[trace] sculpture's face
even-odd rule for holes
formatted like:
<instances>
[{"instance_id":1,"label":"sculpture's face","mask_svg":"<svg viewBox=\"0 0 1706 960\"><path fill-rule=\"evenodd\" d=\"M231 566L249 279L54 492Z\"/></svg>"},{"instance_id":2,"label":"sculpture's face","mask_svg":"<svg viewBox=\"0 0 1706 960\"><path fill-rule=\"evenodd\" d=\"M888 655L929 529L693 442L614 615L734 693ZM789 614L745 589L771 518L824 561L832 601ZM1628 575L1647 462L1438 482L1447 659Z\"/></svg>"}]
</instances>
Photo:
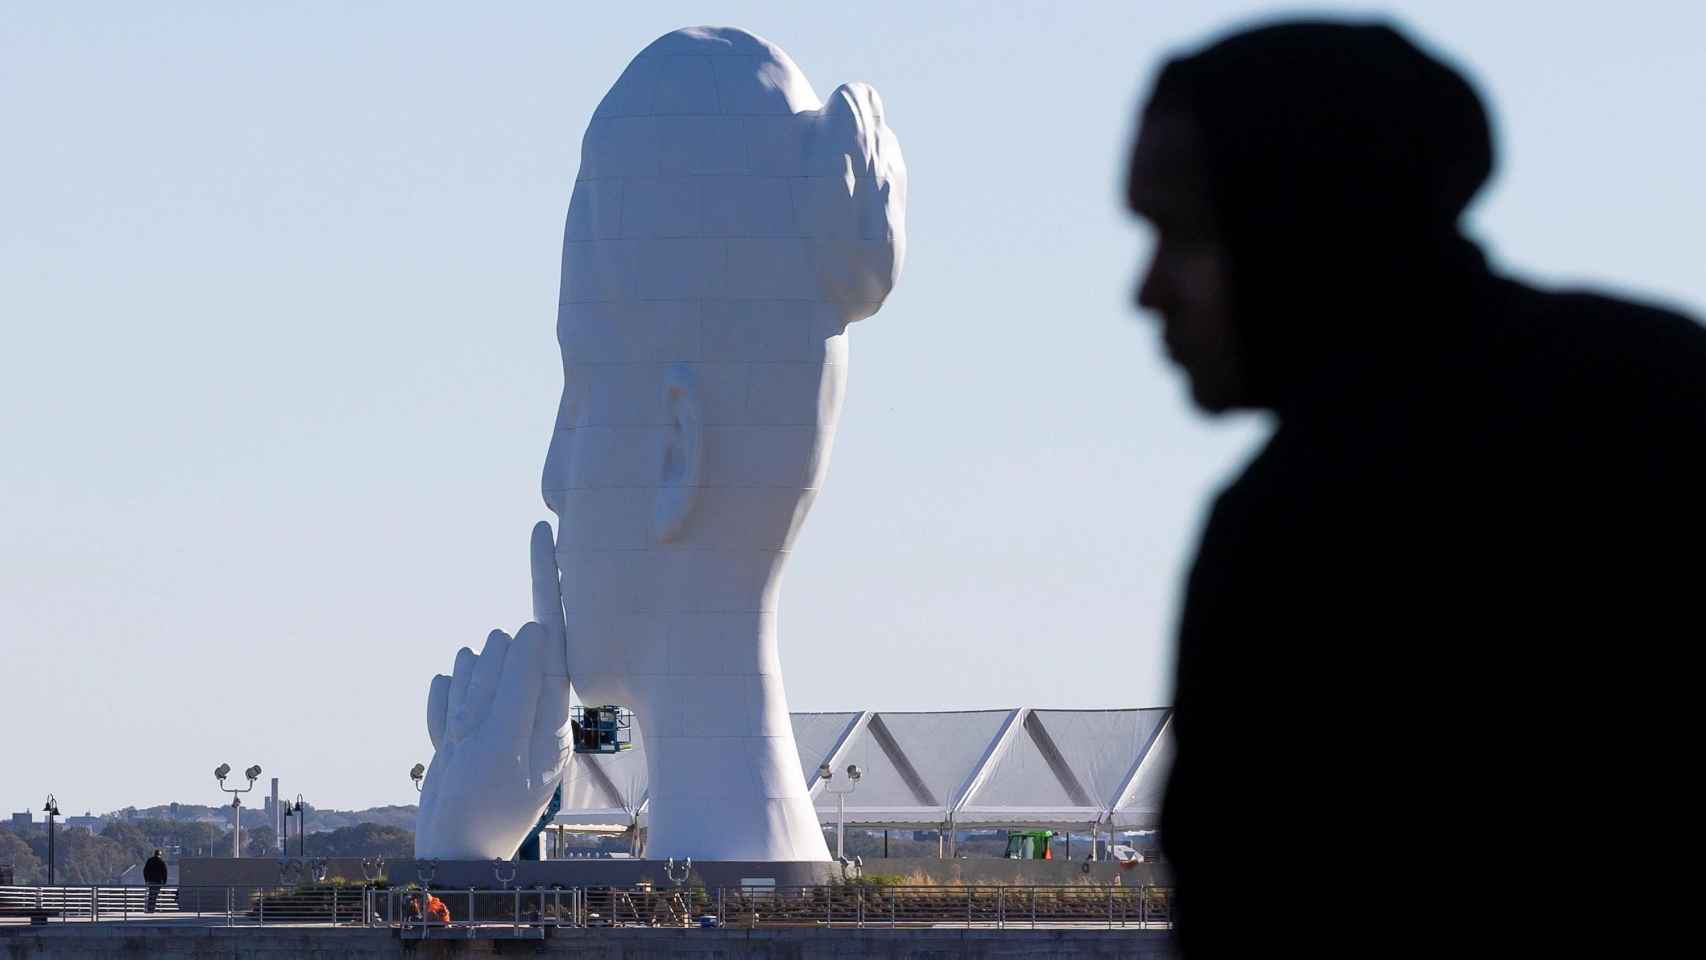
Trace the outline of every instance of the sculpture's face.
<instances>
[{"instance_id":1,"label":"sculpture's face","mask_svg":"<svg viewBox=\"0 0 1706 960\"><path fill-rule=\"evenodd\" d=\"M824 479L846 381L846 324L875 312L898 274L904 253L905 169L874 92L861 85L839 88L822 109L799 70L778 50L739 31L707 31L701 36L671 34L640 55L605 99L589 127L566 227L558 331L564 364L564 390L542 481L546 503L559 516L558 547L573 677L583 700L627 702L626 677L661 674L705 656L774 657L772 649L746 653L700 650L726 620L734 634L772 615L779 567Z\"/></svg>"}]
</instances>

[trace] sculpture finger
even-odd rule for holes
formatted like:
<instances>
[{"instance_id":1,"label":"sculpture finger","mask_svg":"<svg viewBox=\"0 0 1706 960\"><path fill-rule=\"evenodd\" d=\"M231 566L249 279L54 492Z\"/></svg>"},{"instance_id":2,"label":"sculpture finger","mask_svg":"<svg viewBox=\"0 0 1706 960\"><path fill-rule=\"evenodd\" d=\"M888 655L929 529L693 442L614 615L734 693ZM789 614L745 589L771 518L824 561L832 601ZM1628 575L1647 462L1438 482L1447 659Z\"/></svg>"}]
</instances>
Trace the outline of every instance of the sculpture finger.
<instances>
[{"instance_id":1,"label":"sculpture finger","mask_svg":"<svg viewBox=\"0 0 1706 960\"><path fill-rule=\"evenodd\" d=\"M483 721L490 709L511 642L509 635L500 630L493 630L488 636L474 669L465 697L463 709L460 716L464 736L472 733ZM453 717L452 722L453 732L458 720Z\"/></svg>"},{"instance_id":2,"label":"sculpture finger","mask_svg":"<svg viewBox=\"0 0 1706 960\"><path fill-rule=\"evenodd\" d=\"M446 733L454 740L460 739L459 719L465 712L467 691L479 657L469 648L465 646L459 649L455 658L451 683L449 689L446 715L447 721Z\"/></svg>"},{"instance_id":3,"label":"sculpture finger","mask_svg":"<svg viewBox=\"0 0 1706 960\"><path fill-rule=\"evenodd\" d=\"M508 654L495 690L486 732L492 737L514 737L528 734L533 725L540 692L540 666L547 632L538 624L530 621L520 629L508 650Z\"/></svg>"},{"instance_id":4,"label":"sculpture finger","mask_svg":"<svg viewBox=\"0 0 1706 960\"><path fill-rule=\"evenodd\" d=\"M441 674L435 676L430 684L427 705L427 726L430 740L435 751L440 750L443 743L447 720L451 677Z\"/></svg>"},{"instance_id":5,"label":"sculpture finger","mask_svg":"<svg viewBox=\"0 0 1706 960\"><path fill-rule=\"evenodd\" d=\"M534 527L531 542L534 617L544 628L542 635L541 672L538 681L538 703L532 727L535 756L553 752L560 742L566 740L570 719L571 686L567 666L567 630L561 596L560 576L549 524L542 521Z\"/></svg>"},{"instance_id":6,"label":"sculpture finger","mask_svg":"<svg viewBox=\"0 0 1706 960\"><path fill-rule=\"evenodd\" d=\"M539 678L539 708L534 719L533 737L556 738L567 738L568 715L570 688L567 677L555 677L547 672L540 672ZM549 658L542 651L538 661L542 664Z\"/></svg>"},{"instance_id":7,"label":"sculpture finger","mask_svg":"<svg viewBox=\"0 0 1706 960\"><path fill-rule=\"evenodd\" d=\"M543 671L538 678L537 705L533 721L532 734L538 749L544 749L561 741L566 742L569 736L567 729L570 725L571 696L571 685L566 677L555 676ZM549 658L542 653L540 659L542 663Z\"/></svg>"},{"instance_id":8,"label":"sculpture finger","mask_svg":"<svg viewBox=\"0 0 1706 960\"><path fill-rule=\"evenodd\" d=\"M566 628L561 594L560 573L556 561L552 531L549 522L541 521L531 530L530 551L533 607L533 620L544 628L546 636L546 648L543 652L543 670L548 675L567 678L566 651Z\"/></svg>"},{"instance_id":9,"label":"sculpture finger","mask_svg":"<svg viewBox=\"0 0 1706 960\"><path fill-rule=\"evenodd\" d=\"M566 679L543 674L538 679L539 689L530 740L530 747L535 772L543 778L561 771L572 750L570 729L571 721L570 686Z\"/></svg>"}]
</instances>

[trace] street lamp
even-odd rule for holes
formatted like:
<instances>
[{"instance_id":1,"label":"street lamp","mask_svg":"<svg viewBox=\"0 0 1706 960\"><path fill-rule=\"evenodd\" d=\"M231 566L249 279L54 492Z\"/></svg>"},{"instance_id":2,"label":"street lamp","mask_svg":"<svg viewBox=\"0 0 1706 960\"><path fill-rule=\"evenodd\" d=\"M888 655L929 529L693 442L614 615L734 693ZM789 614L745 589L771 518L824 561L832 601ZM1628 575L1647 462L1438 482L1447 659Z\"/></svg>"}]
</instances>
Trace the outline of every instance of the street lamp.
<instances>
[{"instance_id":1,"label":"street lamp","mask_svg":"<svg viewBox=\"0 0 1706 960\"><path fill-rule=\"evenodd\" d=\"M48 824L48 885L55 885L55 819L60 813L55 797L49 793L43 809L47 816Z\"/></svg>"},{"instance_id":2,"label":"street lamp","mask_svg":"<svg viewBox=\"0 0 1706 960\"><path fill-rule=\"evenodd\" d=\"M225 787L225 781L231 770L229 763L222 763L215 769L214 774L222 790L232 794L233 824L233 859L241 858L240 835L240 816L241 804L239 794L251 791L263 769L257 764L245 769L244 774L248 780L248 786L244 788Z\"/></svg>"},{"instance_id":3,"label":"street lamp","mask_svg":"<svg viewBox=\"0 0 1706 960\"><path fill-rule=\"evenodd\" d=\"M305 830L306 810L302 795L298 794L293 804L287 801L283 805L284 814L286 818L286 853L288 857L288 837L289 819L294 816L298 819L299 847L299 856L305 857Z\"/></svg>"},{"instance_id":4,"label":"street lamp","mask_svg":"<svg viewBox=\"0 0 1706 960\"><path fill-rule=\"evenodd\" d=\"M821 764L818 772L821 780L825 783L824 789L838 797L838 812L836 838L836 859L844 859L844 839L845 797L853 792L862 776L862 772L856 764L850 764L846 769L849 785L843 790L837 790L829 787L834 775L832 767L826 762Z\"/></svg>"},{"instance_id":5,"label":"street lamp","mask_svg":"<svg viewBox=\"0 0 1706 960\"><path fill-rule=\"evenodd\" d=\"M424 775L427 767L420 763L416 763L411 769L409 774L418 793L422 791Z\"/></svg>"}]
</instances>

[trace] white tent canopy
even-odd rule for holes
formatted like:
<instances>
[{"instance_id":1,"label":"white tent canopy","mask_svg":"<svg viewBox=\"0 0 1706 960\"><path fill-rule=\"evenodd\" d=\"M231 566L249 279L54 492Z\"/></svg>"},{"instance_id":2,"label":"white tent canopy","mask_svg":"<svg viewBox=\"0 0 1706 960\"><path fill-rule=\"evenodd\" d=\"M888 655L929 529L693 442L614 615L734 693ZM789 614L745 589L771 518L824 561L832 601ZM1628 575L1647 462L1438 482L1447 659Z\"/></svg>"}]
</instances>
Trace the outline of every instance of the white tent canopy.
<instances>
[{"instance_id":1,"label":"white tent canopy","mask_svg":"<svg viewBox=\"0 0 1706 960\"><path fill-rule=\"evenodd\" d=\"M552 823L573 831L600 832L623 832L643 819L648 779L644 747L639 734L634 731L632 748L611 754L575 754L565 768L561 809Z\"/></svg>"},{"instance_id":2,"label":"white tent canopy","mask_svg":"<svg viewBox=\"0 0 1706 960\"><path fill-rule=\"evenodd\" d=\"M1171 708L1061 710L1025 708L940 712L869 711L794 713L791 718L803 773L821 822L836 823L838 797L819 780L819 765L828 762L835 773L829 786L836 791L847 789L846 766L857 763L863 776L846 798L846 823L851 826L937 829L1032 827L1113 831L1151 829L1158 823L1162 790L1172 754ZM643 821L647 795L644 747L637 732L632 749L611 755L576 754L565 779L564 802L555 824L571 830L618 830Z\"/></svg>"}]
</instances>

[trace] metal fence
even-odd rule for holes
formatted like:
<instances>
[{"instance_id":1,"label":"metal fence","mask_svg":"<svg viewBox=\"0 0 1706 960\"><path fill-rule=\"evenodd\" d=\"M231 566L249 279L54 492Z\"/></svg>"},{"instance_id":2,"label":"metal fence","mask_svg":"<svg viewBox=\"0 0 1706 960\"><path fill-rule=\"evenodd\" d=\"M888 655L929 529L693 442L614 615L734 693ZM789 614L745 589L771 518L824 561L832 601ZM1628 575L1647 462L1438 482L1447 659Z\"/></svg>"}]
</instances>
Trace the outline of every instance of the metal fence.
<instances>
[{"instance_id":1,"label":"metal fence","mask_svg":"<svg viewBox=\"0 0 1706 960\"><path fill-rule=\"evenodd\" d=\"M547 928L693 927L978 927L998 929L1064 925L1166 929L1172 926L1172 897L1169 888L1150 886L884 886L861 884L775 887L615 886L460 889L421 889L315 883L291 886L162 886L151 892L148 886L0 886L0 922L82 922L241 926L280 925L331 925L393 928L408 938L504 936L541 938Z\"/></svg>"},{"instance_id":2,"label":"metal fence","mask_svg":"<svg viewBox=\"0 0 1706 960\"><path fill-rule=\"evenodd\" d=\"M900 926L1032 927L1042 924L1081 924L1165 928L1171 926L1171 895L1167 888L1110 886L885 886L851 884L789 887L586 888L581 899L583 926L723 926L760 927L793 926L837 927Z\"/></svg>"},{"instance_id":3,"label":"metal fence","mask_svg":"<svg viewBox=\"0 0 1706 960\"><path fill-rule=\"evenodd\" d=\"M371 891L364 887L339 885L277 886L92 885L88 886L0 886L0 921L39 922L168 923L230 926L272 924L361 924L369 919L363 908Z\"/></svg>"}]
</instances>

